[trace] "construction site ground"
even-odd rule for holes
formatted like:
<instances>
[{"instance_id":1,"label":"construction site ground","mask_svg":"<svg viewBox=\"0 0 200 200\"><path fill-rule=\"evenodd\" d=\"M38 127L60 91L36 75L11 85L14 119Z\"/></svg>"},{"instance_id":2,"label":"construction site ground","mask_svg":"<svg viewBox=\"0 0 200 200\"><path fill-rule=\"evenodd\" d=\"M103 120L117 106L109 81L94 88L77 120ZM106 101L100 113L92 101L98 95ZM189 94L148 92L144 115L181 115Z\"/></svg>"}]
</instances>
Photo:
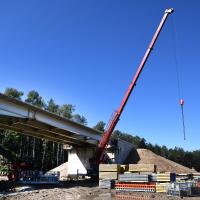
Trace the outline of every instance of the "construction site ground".
<instances>
[{"instance_id":1,"label":"construction site ground","mask_svg":"<svg viewBox=\"0 0 200 200\"><path fill-rule=\"evenodd\" d=\"M68 174L68 163L66 162L50 171L59 171L61 176L61 180L64 180L58 185L39 185L35 186L21 185L11 182L7 181L7 177L0 177L0 199L9 200L72 200L126 200L124 199L131 200L170 200L177 199L177 197L170 197L163 193L148 193L144 192L124 193L118 193L114 190L104 189L100 189L97 182L89 180L69 181L65 181ZM157 165L157 170L161 172L168 171L179 173L191 173L195 171L185 167L167 159L162 157L155 154L149 150L143 149L138 149L132 152L131 152L128 159L128 163L155 164ZM200 200L200 196L198 197L184 197L185 200Z\"/></svg>"},{"instance_id":2,"label":"construction site ground","mask_svg":"<svg viewBox=\"0 0 200 200\"><path fill-rule=\"evenodd\" d=\"M153 193L136 192L132 193L117 193L115 190L103 189L98 188L98 183L93 181L87 180L82 181L73 181L63 182L59 185L51 186L38 186L16 185L18 184L13 185L9 185L8 182L1 182L1 188L5 187L3 192L0 193L0 199L7 200L116 200L128 199L131 200L170 200L177 199L177 197L170 197L165 194ZM185 200L200 200L200 197L184 197ZM2 184L8 184L9 188L4 186ZM10 190L8 193L8 189Z\"/></svg>"}]
</instances>

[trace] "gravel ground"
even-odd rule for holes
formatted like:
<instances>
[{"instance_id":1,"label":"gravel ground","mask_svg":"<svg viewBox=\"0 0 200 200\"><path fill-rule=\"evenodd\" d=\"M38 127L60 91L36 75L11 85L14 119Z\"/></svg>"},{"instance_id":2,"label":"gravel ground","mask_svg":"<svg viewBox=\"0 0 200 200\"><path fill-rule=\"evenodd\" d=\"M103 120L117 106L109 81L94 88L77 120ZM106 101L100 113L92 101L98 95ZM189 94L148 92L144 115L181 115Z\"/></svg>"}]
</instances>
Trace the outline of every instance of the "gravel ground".
<instances>
[{"instance_id":1,"label":"gravel ground","mask_svg":"<svg viewBox=\"0 0 200 200\"><path fill-rule=\"evenodd\" d=\"M99 189L96 183L88 182L76 183L72 182L66 182L61 185L57 186L46 186L46 188L43 186L38 187L22 186L16 186L11 190L15 192L5 193L5 192L0 194L0 199L5 200L126 200L124 199L131 200L168 200L179 199L176 197L169 197L165 194L151 193L118 193L114 190ZM189 200L200 200L200 197L185 197L182 199ZM16 191L21 191L17 193Z\"/></svg>"}]
</instances>

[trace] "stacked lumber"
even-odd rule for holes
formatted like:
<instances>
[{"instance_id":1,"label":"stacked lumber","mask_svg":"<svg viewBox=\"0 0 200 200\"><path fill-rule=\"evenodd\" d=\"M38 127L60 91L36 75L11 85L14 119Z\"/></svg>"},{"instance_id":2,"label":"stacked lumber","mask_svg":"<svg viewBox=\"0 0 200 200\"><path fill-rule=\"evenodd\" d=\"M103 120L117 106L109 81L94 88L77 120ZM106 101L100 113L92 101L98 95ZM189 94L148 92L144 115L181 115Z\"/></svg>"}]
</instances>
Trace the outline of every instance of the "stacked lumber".
<instances>
[{"instance_id":1,"label":"stacked lumber","mask_svg":"<svg viewBox=\"0 0 200 200\"><path fill-rule=\"evenodd\" d=\"M169 183L156 183L156 193L167 193L168 190L171 184Z\"/></svg>"},{"instance_id":2,"label":"stacked lumber","mask_svg":"<svg viewBox=\"0 0 200 200\"><path fill-rule=\"evenodd\" d=\"M132 172L149 172L153 173L156 172L156 165L152 164L129 164L129 171Z\"/></svg>"},{"instance_id":3,"label":"stacked lumber","mask_svg":"<svg viewBox=\"0 0 200 200\"><path fill-rule=\"evenodd\" d=\"M121 167L120 166L119 164L100 164L99 167L99 171L102 172L100 171L105 172L119 172Z\"/></svg>"},{"instance_id":4,"label":"stacked lumber","mask_svg":"<svg viewBox=\"0 0 200 200\"><path fill-rule=\"evenodd\" d=\"M118 178L118 172L99 172L99 180L117 180Z\"/></svg>"},{"instance_id":5,"label":"stacked lumber","mask_svg":"<svg viewBox=\"0 0 200 200\"><path fill-rule=\"evenodd\" d=\"M99 167L99 180L117 180L118 178L118 174L120 171L120 165L116 164L100 164Z\"/></svg>"},{"instance_id":6,"label":"stacked lumber","mask_svg":"<svg viewBox=\"0 0 200 200\"><path fill-rule=\"evenodd\" d=\"M120 165L116 164L100 164L99 167L99 187L102 188L111 189L113 184L112 185L113 180L117 180L118 178L118 174L120 171Z\"/></svg>"},{"instance_id":7,"label":"stacked lumber","mask_svg":"<svg viewBox=\"0 0 200 200\"><path fill-rule=\"evenodd\" d=\"M174 173L159 173L156 175L157 181L158 182L175 182L176 180L176 174Z\"/></svg>"}]
</instances>

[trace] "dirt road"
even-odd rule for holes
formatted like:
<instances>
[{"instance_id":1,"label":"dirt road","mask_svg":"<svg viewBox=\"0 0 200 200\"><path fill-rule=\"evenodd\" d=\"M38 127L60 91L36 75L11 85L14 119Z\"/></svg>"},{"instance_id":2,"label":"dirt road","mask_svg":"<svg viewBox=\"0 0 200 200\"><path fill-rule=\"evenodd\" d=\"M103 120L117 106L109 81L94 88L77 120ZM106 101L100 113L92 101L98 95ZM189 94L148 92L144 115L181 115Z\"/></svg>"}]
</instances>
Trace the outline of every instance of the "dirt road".
<instances>
[{"instance_id":1,"label":"dirt road","mask_svg":"<svg viewBox=\"0 0 200 200\"><path fill-rule=\"evenodd\" d=\"M0 199L5 200L126 200L124 199L131 200L170 200L177 199L177 197L173 198L174 197L169 197L165 194L149 193L116 193L116 190L99 189L96 183L82 181L84 182L66 182L61 185L57 186L40 186L35 187L31 186L16 186L12 188L13 192L5 193L5 192L0 194ZM184 200L200 200L200 197L184 197Z\"/></svg>"}]
</instances>

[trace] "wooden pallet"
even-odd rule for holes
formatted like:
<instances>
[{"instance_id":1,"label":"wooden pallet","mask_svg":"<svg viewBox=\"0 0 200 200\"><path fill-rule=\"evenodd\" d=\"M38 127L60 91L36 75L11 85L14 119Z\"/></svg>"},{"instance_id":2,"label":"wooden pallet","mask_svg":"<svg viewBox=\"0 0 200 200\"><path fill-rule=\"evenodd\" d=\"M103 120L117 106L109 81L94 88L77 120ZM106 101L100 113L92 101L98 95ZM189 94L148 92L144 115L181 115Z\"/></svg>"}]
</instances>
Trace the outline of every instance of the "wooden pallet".
<instances>
[{"instance_id":1,"label":"wooden pallet","mask_svg":"<svg viewBox=\"0 0 200 200\"><path fill-rule=\"evenodd\" d=\"M102 172L119 172L120 170L120 165L118 164L100 164L99 167L99 171Z\"/></svg>"},{"instance_id":2,"label":"wooden pallet","mask_svg":"<svg viewBox=\"0 0 200 200\"><path fill-rule=\"evenodd\" d=\"M99 172L99 179L102 180L117 180L118 178L118 172Z\"/></svg>"}]
</instances>

